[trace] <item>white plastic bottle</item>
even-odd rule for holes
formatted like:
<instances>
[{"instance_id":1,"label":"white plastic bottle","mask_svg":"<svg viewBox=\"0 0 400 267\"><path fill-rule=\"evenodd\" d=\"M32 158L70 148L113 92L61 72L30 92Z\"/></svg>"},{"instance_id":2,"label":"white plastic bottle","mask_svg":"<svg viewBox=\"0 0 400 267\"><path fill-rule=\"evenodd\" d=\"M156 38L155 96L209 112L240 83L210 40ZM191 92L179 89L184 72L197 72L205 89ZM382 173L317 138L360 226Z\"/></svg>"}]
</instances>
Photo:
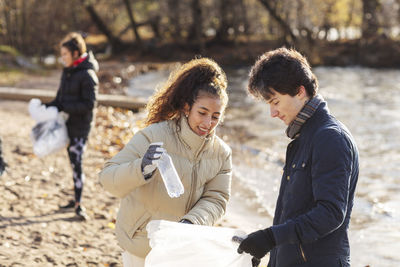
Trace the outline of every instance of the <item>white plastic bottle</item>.
<instances>
[{"instance_id":1,"label":"white plastic bottle","mask_svg":"<svg viewBox=\"0 0 400 267\"><path fill-rule=\"evenodd\" d=\"M184 188L170 156L165 151L160 158L157 163L158 167L159 170L168 194L171 198L176 198L183 194L184 192Z\"/></svg>"}]
</instances>

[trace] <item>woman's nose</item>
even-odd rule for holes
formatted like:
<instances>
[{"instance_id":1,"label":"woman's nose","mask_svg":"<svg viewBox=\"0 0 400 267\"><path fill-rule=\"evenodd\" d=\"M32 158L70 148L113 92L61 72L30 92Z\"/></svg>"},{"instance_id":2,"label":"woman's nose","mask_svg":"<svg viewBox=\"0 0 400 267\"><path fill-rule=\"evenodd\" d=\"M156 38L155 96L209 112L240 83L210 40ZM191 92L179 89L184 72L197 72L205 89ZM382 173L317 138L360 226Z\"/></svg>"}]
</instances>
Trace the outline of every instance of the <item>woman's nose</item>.
<instances>
[{"instance_id":1,"label":"woman's nose","mask_svg":"<svg viewBox=\"0 0 400 267\"><path fill-rule=\"evenodd\" d=\"M205 118L203 122L204 126L207 126L205 127L210 128L212 123L212 119L207 117L208 118Z\"/></svg>"}]
</instances>

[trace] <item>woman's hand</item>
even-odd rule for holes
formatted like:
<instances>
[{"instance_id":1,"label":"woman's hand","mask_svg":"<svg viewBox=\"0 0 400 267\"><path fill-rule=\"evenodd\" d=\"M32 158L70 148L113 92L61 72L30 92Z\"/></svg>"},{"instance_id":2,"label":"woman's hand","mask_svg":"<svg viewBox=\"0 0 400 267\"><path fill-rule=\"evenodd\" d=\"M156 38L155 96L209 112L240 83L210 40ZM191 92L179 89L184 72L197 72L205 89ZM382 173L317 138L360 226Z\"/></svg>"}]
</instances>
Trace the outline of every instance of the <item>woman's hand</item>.
<instances>
[{"instance_id":1,"label":"woman's hand","mask_svg":"<svg viewBox=\"0 0 400 267\"><path fill-rule=\"evenodd\" d=\"M163 144L162 142L158 142L156 143L152 143L150 144L148 149L142 159L141 167L143 175L145 180L148 180L152 176L154 172L157 167L157 163L160 158L164 152L166 150L161 147Z\"/></svg>"}]
</instances>

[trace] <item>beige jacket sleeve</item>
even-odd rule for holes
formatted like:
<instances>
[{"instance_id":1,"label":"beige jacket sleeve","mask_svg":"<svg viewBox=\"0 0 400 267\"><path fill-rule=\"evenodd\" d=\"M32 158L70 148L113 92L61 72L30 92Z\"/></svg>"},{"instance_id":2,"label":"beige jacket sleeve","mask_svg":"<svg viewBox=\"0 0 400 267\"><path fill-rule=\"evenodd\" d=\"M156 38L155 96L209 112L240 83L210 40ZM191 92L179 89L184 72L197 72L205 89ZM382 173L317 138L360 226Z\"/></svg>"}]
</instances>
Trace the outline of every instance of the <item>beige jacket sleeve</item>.
<instances>
[{"instance_id":1,"label":"beige jacket sleeve","mask_svg":"<svg viewBox=\"0 0 400 267\"><path fill-rule=\"evenodd\" d=\"M216 221L222 217L226 210L227 203L229 199L230 195L231 186L232 168L232 162L231 151L225 161L219 173L205 185L204 191L201 197L194 206L183 218L189 220L195 224L206 225L214 225Z\"/></svg>"},{"instance_id":2,"label":"beige jacket sleeve","mask_svg":"<svg viewBox=\"0 0 400 267\"><path fill-rule=\"evenodd\" d=\"M99 173L99 181L106 191L110 192L114 196L122 198L136 188L149 182L144 179L141 169L141 164L142 158L151 142L149 137L142 130L141 132L136 133L126 146L115 156L105 163L103 170Z\"/></svg>"}]
</instances>

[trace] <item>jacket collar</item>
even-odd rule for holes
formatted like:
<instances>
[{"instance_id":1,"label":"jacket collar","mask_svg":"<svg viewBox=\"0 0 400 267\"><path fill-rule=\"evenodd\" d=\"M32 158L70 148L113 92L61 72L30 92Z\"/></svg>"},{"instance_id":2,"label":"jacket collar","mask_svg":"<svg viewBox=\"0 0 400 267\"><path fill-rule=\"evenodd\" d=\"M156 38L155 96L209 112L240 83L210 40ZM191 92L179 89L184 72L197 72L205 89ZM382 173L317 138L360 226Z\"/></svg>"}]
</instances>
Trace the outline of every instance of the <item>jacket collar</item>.
<instances>
[{"instance_id":1,"label":"jacket collar","mask_svg":"<svg viewBox=\"0 0 400 267\"><path fill-rule=\"evenodd\" d=\"M326 101L325 100L320 103L320 104L315 112L312 117L307 120L304 124L300 132L300 134L299 139L303 139L307 136L312 135L321 124L321 122L325 121L330 115L330 112Z\"/></svg>"},{"instance_id":2,"label":"jacket collar","mask_svg":"<svg viewBox=\"0 0 400 267\"><path fill-rule=\"evenodd\" d=\"M321 95L316 95L307 102L303 107L296 117L290 124L286 129L286 133L289 138L294 139L298 137L302 127L307 121L307 120L313 116L316 111L318 107L324 100Z\"/></svg>"},{"instance_id":3,"label":"jacket collar","mask_svg":"<svg viewBox=\"0 0 400 267\"><path fill-rule=\"evenodd\" d=\"M200 150L202 150L207 149L212 142L211 142L214 137L215 133L214 129L207 137L203 137L198 135L191 129L185 116L181 116L180 120L179 118L180 132L179 131L178 134L182 140L190 149L196 153L200 152Z\"/></svg>"}]
</instances>

